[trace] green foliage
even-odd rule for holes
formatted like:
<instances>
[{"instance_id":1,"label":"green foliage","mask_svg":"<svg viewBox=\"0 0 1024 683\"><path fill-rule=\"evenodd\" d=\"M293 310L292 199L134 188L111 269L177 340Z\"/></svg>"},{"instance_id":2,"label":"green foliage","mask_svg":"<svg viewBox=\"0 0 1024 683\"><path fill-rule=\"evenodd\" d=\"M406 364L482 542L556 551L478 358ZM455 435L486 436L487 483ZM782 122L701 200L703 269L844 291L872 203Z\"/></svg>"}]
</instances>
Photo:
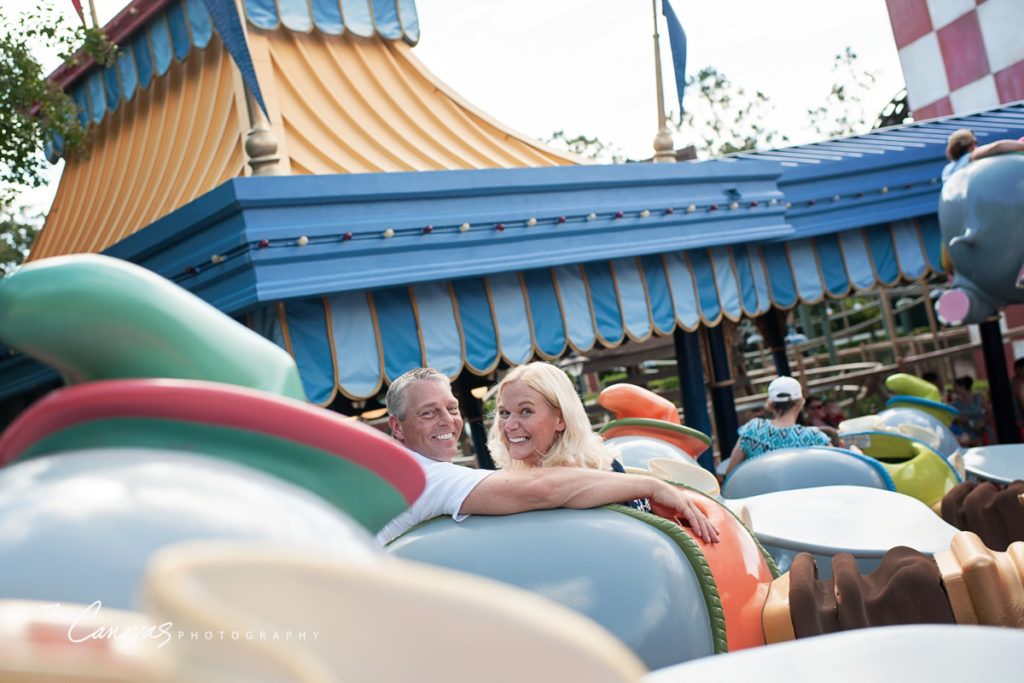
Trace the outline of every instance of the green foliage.
<instances>
[{"instance_id":1,"label":"green foliage","mask_svg":"<svg viewBox=\"0 0 1024 683\"><path fill-rule=\"evenodd\" d=\"M677 375L673 375L668 377L651 380L648 384L648 388L656 392L668 392L679 389L679 379Z\"/></svg>"},{"instance_id":2,"label":"green foliage","mask_svg":"<svg viewBox=\"0 0 1024 683\"><path fill-rule=\"evenodd\" d=\"M858 57L848 46L843 52L835 56L832 71L835 81L823 104L817 108L807 110L811 127L825 138L831 138L864 133L870 129L875 116L868 117L864 108L863 98L870 93L878 78L874 73L863 70L859 67Z\"/></svg>"},{"instance_id":3,"label":"green foliage","mask_svg":"<svg viewBox=\"0 0 1024 683\"><path fill-rule=\"evenodd\" d=\"M42 6L22 13L16 21L6 22L0 30L0 156L0 202L9 203L19 187L38 187L45 183L45 160L41 153L45 143L55 135L63 137L65 150L73 152L82 150L87 133L78 119L76 105L57 85L46 81L42 65L33 53L35 46L44 45L56 50L67 63L90 57L101 64L111 65L116 56L116 47L110 44L99 29L71 26L52 7Z\"/></svg>"},{"instance_id":4,"label":"green foliage","mask_svg":"<svg viewBox=\"0 0 1024 683\"><path fill-rule=\"evenodd\" d=\"M616 383L627 381L627 373L623 371L608 371L600 373L599 377L601 386L606 387Z\"/></svg>"},{"instance_id":5,"label":"green foliage","mask_svg":"<svg viewBox=\"0 0 1024 683\"><path fill-rule=\"evenodd\" d=\"M16 266L24 260L33 241L41 228L43 219L42 215L30 215L24 208L16 210L4 205L0 210L0 278L10 274Z\"/></svg>"},{"instance_id":6,"label":"green foliage","mask_svg":"<svg viewBox=\"0 0 1024 683\"><path fill-rule=\"evenodd\" d=\"M716 156L778 145L786 142L789 138L765 127L759 122L765 119L765 113L770 107L770 99L760 91L749 93L743 88L735 85L724 73L709 65L701 69L698 74L687 79L688 107L681 120L677 119L672 122L676 129L698 138L700 142L695 145L700 156Z\"/></svg>"},{"instance_id":7,"label":"green foliage","mask_svg":"<svg viewBox=\"0 0 1024 683\"><path fill-rule=\"evenodd\" d=\"M625 155L613 144L606 143L595 137L588 137L582 134L570 137L564 130L557 130L545 141L552 145L588 159L609 163L621 163L625 161Z\"/></svg>"}]
</instances>

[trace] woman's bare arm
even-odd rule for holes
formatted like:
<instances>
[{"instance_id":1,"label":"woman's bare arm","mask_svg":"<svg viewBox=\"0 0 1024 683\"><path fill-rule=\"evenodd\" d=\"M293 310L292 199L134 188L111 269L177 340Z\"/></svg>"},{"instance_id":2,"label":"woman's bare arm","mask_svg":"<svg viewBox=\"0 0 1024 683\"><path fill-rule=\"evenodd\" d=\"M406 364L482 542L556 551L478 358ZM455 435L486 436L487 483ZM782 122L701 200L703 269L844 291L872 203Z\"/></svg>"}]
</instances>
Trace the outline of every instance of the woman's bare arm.
<instances>
[{"instance_id":1,"label":"woman's bare arm","mask_svg":"<svg viewBox=\"0 0 1024 683\"><path fill-rule=\"evenodd\" d=\"M652 477L585 469L561 467L498 471L479 483L464 501L459 512L464 514L502 515L528 511L563 507L580 509L590 508L642 498L647 498L685 520L701 538L708 542L718 542L717 532L694 501L697 496Z\"/></svg>"}]
</instances>

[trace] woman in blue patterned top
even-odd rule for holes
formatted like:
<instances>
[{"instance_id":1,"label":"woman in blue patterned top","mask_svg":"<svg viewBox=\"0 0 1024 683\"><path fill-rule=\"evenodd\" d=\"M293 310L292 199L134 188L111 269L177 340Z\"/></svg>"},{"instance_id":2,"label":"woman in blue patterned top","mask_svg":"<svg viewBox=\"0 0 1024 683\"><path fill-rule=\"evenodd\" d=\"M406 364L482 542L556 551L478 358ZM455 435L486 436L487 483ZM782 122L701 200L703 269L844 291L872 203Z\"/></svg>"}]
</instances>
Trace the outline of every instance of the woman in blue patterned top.
<instances>
[{"instance_id":1,"label":"woman in blue patterned top","mask_svg":"<svg viewBox=\"0 0 1024 683\"><path fill-rule=\"evenodd\" d=\"M744 460L760 456L769 451L795 447L828 446L830 442L829 437L817 428L802 426L797 421L804 404L801 385L792 377L780 376L769 384L767 408L774 416L771 420L763 418L755 418L742 426L738 431L739 439L732 452L730 461L726 474L726 478Z\"/></svg>"},{"instance_id":2,"label":"woman in blue patterned top","mask_svg":"<svg viewBox=\"0 0 1024 683\"><path fill-rule=\"evenodd\" d=\"M598 434L594 433L582 402L564 371L549 363L535 362L512 369L498 385L496 414L488 435L488 448L496 465L501 469L539 467L577 467L620 472L625 471ZM644 511L651 511L647 499L622 503Z\"/></svg>"}]
</instances>

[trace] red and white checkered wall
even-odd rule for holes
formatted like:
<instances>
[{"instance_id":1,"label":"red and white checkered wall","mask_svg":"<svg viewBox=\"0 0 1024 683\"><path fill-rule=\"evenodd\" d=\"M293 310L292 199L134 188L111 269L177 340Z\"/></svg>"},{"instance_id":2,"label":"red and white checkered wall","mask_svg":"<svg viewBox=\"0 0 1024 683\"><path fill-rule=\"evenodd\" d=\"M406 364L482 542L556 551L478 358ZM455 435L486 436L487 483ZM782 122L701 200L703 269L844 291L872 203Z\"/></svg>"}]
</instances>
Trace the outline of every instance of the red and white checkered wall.
<instances>
[{"instance_id":1,"label":"red and white checkered wall","mask_svg":"<svg viewBox=\"0 0 1024 683\"><path fill-rule=\"evenodd\" d=\"M968 113L1024 99L1024 0L886 0L907 87L910 106L918 121L947 115Z\"/></svg>"}]
</instances>

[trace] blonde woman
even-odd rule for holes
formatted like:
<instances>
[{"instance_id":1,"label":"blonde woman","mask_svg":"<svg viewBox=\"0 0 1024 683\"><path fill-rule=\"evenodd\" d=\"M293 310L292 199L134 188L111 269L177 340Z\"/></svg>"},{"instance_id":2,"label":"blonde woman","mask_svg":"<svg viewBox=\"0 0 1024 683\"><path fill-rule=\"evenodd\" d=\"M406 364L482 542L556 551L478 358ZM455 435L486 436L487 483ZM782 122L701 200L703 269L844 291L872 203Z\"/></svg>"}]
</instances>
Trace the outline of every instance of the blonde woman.
<instances>
[{"instance_id":1,"label":"blonde woman","mask_svg":"<svg viewBox=\"0 0 1024 683\"><path fill-rule=\"evenodd\" d=\"M488 447L497 466L502 469L515 469L535 467L578 467L602 470L613 470L614 455L594 431L574 387L564 371L549 363L535 362L513 368L498 385L496 414L489 432Z\"/></svg>"},{"instance_id":2,"label":"blonde woman","mask_svg":"<svg viewBox=\"0 0 1024 683\"><path fill-rule=\"evenodd\" d=\"M488 447L497 466L502 469L568 467L625 472L622 467L600 437L592 429L584 407L568 377L561 369L542 361L513 368L498 385L496 413L489 432ZM686 516L696 533L706 541L718 542L717 532L704 515L694 505L693 516ZM647 498L622 503L646 511L652 511ZM664 482L655 480L655 486L672 486Z\"/></svg>"}]
</instances>

